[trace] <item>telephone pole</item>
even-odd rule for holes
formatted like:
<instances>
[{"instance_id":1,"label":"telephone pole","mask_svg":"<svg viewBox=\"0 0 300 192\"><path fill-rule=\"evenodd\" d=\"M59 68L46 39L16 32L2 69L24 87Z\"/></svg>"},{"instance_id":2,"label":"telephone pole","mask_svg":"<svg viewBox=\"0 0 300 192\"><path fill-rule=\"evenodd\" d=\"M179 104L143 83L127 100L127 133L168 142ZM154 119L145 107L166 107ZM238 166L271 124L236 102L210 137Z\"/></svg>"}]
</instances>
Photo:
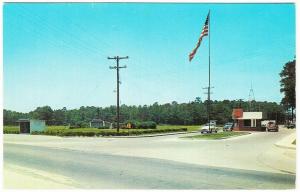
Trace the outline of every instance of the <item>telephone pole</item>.
<instances>
[{"instance_id":1,"label":"telephone pole","mask_svg":"<svg viewBox=\"0 0 300 192\"><path fill-rule=\"evenodd\" d=\"M239 99L238 102L239 100L239 108L242 108L242 103L243 99Z\"/></svg>"},{"instance_id":2,"label":"telephone pole","mask_svg":"<svg viewBox=\"0 0 300 192\"><path fill-rule=\"evenodd\" d=\"M112 69L116 69L117 71L117 132L119 132L119 120L120 116L119 111L119 83L120 85L119 76L119 69L128 67L126 65L122 66L119 66L119 61L123 59L127 59L129 58L128 56L124 57L114 56L116 57L109 57L106 59L112 60L110 59L116 60L117 64L116 66L111 66L108 68Z\"/></svg>"}]
</instances>

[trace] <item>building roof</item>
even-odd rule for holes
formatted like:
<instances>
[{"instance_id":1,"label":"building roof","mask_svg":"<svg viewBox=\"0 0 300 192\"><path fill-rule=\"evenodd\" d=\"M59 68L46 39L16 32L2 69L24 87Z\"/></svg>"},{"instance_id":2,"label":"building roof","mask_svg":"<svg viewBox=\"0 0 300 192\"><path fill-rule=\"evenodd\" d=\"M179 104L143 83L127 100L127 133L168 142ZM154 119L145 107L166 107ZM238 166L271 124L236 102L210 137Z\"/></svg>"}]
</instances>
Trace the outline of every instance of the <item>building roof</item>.
<instances>
[{"instance_id":1,"label":"building roof","mask_svg":"<svg viewBox=\"0 0 300 192\"><path fill-rule=\"evenodd\" d=\"M23 118L25 119L20 119L17 121L15 122L24 122L37 121L44 121L46 120L32 119L27 119Z\"/></svg>"},{"instance_id":2,"label":"building roof","mask_svg":"<svg viewBox=\"0 0 300 192\"><path fill-rule=\"evenodd\" d=\"M92 123L96 123L101 122L102 124L103 120L101 119L92 119L91 121Z\"/></svg>"},{"instance_id":3,"label":"building roof","mask_svg":"<svg viewBox=\"0 0 300 192\"><path fill-rule=\"evenodd\" d=\"M262 119L262 112L243 112L242 117L240 118L237 119Z\"/></svg>"},{"instance_id":4,"label":"building roof","mask_svg":"<svg viewBox=\"0 0 300 192\"><path fill-rule=\"evenodd\" d=\"M17 122L30 122L30 119L18 119L20 120L16 121Z\"/></svg>"}]
</instances>

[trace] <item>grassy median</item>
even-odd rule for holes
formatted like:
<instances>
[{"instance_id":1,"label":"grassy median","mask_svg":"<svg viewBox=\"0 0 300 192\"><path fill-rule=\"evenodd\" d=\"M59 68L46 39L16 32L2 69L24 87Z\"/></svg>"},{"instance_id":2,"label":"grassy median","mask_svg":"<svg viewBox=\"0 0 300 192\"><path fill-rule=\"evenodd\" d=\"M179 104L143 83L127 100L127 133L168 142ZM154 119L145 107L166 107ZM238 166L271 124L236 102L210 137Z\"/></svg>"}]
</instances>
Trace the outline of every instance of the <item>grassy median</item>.
<instances>
[{"instance_id":1,"label":"grassy median","mask_svg":"<svg viewBox=\"0 0 300 192\"><path fill-rule=\"evenodd\" d=\"M232 137L240 136L249 134L251 133L245 132L220 132L218 133L204 134L192 136L182 137L183 138L196 139L213 140L217 140L224 139Z\"/></svg>"},{"instance_id":2,"label":"grassy median","mask_svg":"<svg viewBox=\"0 0 300 192\"><path fill-rule=\"evenodd\" d=\"M189 132L194 131L198 131L200 129L200 125L157 125L157 128L160 129L167 129L182 128L187 128L188 133Z\"/></svg>"}]
</instances>

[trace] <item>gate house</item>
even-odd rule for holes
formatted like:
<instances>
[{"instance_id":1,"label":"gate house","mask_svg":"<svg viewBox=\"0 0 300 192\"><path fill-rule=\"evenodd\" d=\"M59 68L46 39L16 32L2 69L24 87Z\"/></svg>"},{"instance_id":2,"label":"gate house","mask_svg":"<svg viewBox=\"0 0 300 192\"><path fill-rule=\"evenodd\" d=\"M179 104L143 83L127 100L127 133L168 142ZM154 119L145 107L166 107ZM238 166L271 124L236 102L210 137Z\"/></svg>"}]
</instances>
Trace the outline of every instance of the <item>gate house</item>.
<instances>
[{"instance_id":1,"label":"gate house","mask_svg":"<svg viewBox=\"0 0 300 192\"><path fill-rule=\"evenodd\" d=\"M243 109L239 108L233 110L232 117L235 122L235 124L233 130L238 131L264 131L261 126L262 114L262 112L244 112Z\"/></svg>"},{"instance_id":2,"label":"gate house","mask_svg":"<svg viewBox=\"0 0 300 192\"><path fill-rule=\"evenodd\" d=\"M45 120L28 119L19 119L17 122L19 123L20 133L31 133L35 131L44 131L46 129Z\"/></svg>"}]
</instances>

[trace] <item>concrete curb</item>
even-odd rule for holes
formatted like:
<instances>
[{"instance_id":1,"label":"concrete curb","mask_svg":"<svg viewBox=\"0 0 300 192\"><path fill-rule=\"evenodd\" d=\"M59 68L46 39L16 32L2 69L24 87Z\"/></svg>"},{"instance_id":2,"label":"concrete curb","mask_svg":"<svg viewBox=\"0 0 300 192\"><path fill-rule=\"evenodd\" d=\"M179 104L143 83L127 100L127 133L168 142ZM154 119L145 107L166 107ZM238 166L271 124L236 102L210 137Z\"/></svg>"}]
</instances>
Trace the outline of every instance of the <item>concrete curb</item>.
<instances>
[{"instance_id":1,"label":"concrete curb","mask_svg":"<svg viewBox=\"0 0 300 192\"><path fill-rule=\"evenodd\" d=\"M103 138L136 138L151 137L156 137L160 136L175 135L184 134L195 133L199 132L200 133L199 131L192 131L190 132L179 132L173 133L175 132L171 133L158 134L146 135L140 135L124 136L103 136Z\"/></svg>"},{"instance_id":2,"label":"concrete curb","mask_svg":"<svg viewBox=\"0 0 300 192\"><path fill-rule=\"evenodd\" d=\"M293 133L287 136L278 142L274 144L276 146L281 148L290 149L296 150L296 145L292 144L292 143L296 138L296 133L297 132Z\"/></svg>"}]
</instances>

